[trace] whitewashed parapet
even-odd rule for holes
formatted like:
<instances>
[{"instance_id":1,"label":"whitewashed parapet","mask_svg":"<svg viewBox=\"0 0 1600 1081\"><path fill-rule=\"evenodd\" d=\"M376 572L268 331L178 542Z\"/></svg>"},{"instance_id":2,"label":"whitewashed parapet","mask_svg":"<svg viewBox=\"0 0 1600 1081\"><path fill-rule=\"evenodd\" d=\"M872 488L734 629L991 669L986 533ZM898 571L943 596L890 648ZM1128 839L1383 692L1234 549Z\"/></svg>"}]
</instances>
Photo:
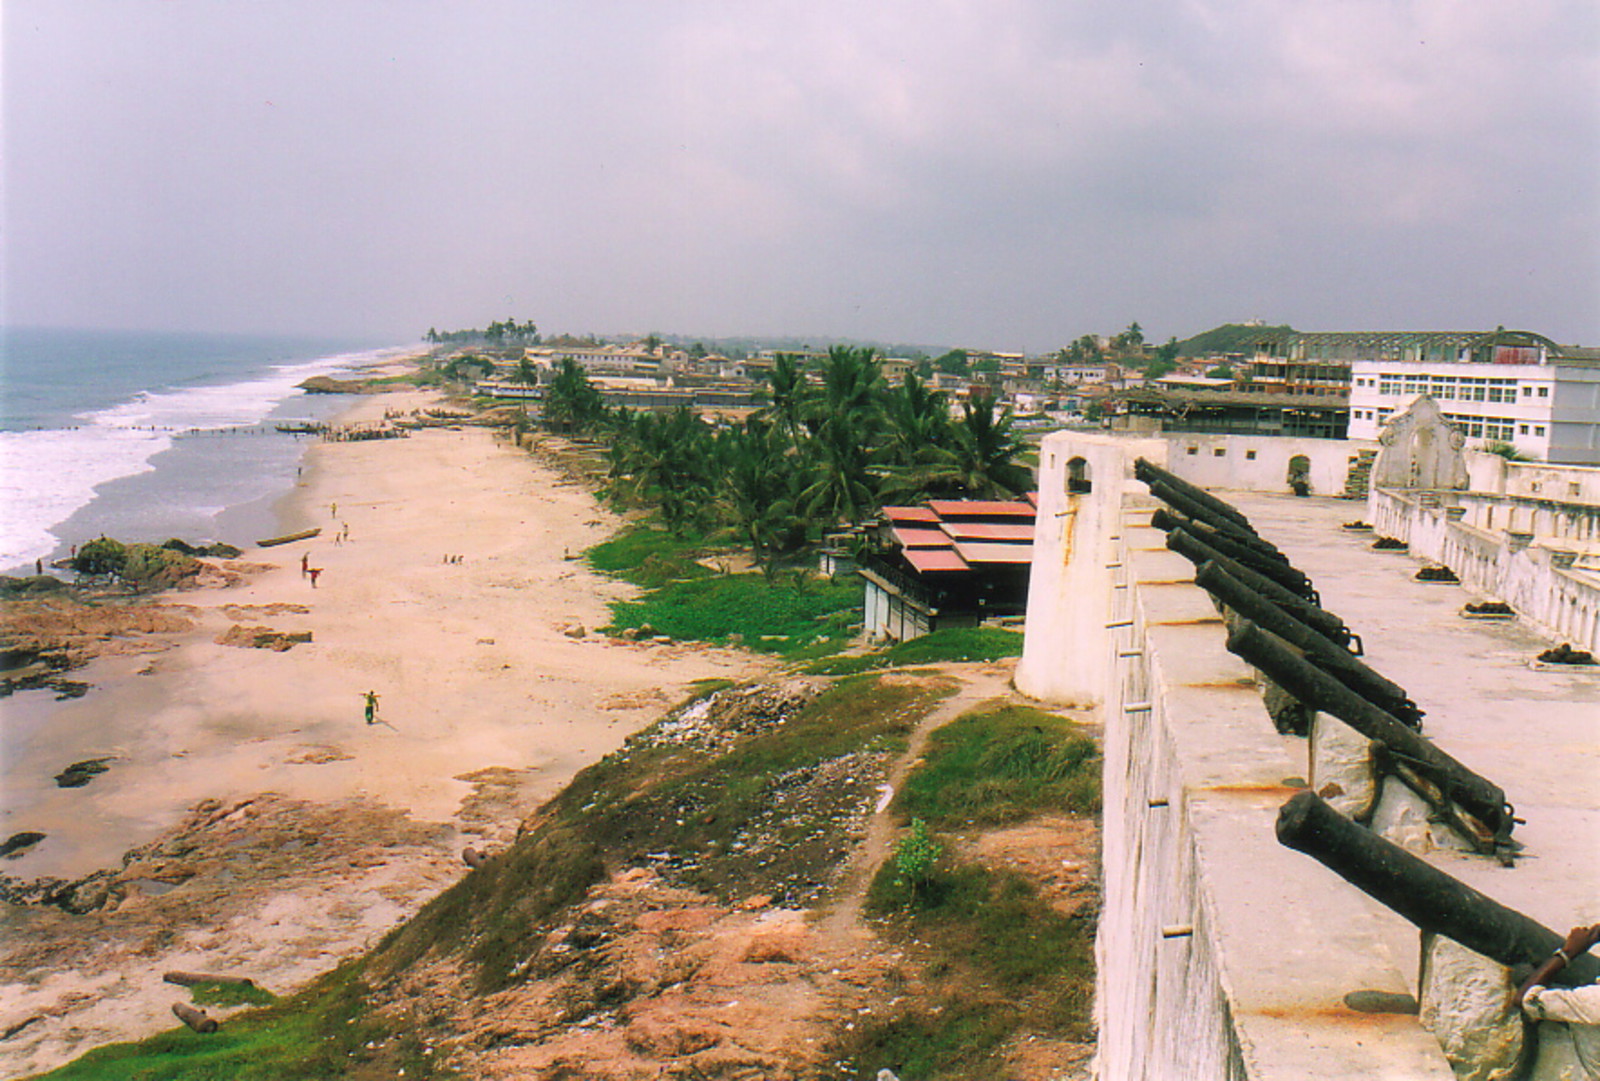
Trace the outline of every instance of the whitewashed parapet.
<instances>
[{"instance_id":1,"label":"whitewashed parapet","mask_svg":"<svg viewBox=\"0 0 1600 1081\"><path fill-rule=\"evenodd\" d=\"M1545 634L1590 652L1600 650L1600 585L1593 573L1574 566L1574 550L1565 547L1562 536L1536 535L1533 530L1488 530L1473 524L1475 494L1454 493L1455 506L1467 506L1467 516L1458 518L1449 513L1449 505L1424 506L1416 490L1376 489L1369 496L1368 515L1376 533L1406 541L1413 556L1449 567L1468 588L1510 605L1524 621Z\"/></svg>"},{"instance_id":2,"label":"whitewashed parapet","mask_svg":"<svg viewBox=\"0 0 1600 1081\"><path fill-rule=\"evenodd\" d=\"M1099 1051L1098 1076L1106 1081L1161 1081L1176 1077L1260 1081L1373 1078L1448 1081L1454 1077L1436 1041L1409 1016L1361 1014L1345 1006L1344 995L1361 989L1399 994L1406 989L1374 930L1382 919L1371 901L1342 882L1330 880L1274 838L1276 811L1309 771L1306 741L1274 731L1250 668L1224 649L1225 625L1207 595L1192 583L1192 566L1165 548L1163 533L1148 526L1149 505L1131 489L1125 499L1106 578L1112 608L1101 626L1108 677L1104 682L1104 908L1097 942Z\"/></svg>"}]
</instances>

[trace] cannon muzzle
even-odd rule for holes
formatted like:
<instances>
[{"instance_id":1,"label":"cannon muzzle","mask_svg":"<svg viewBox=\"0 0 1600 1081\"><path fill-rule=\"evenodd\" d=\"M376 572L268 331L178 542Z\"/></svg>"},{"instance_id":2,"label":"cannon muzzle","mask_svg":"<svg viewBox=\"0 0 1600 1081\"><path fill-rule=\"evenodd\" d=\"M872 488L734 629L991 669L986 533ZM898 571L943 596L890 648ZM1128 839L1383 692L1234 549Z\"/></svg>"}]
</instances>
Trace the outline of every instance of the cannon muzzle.
<instances>
[{"instance_id":1,"label":"cannon muzzle","mask_svg":"<svg viewBox=\"0 0 1600 1081\"><path fill-rule=\"evenodd\" d=\"M1444 936L1507 966L1542 964L1562 943L1565 937L1526 916L1495 901L1380 836L1335 812L1309 789L1296 794L1280 808L1275 831L1281 844L1311 856L1336 874L1421 929ZM1575 958L1555 976L1555 982L1570 985L1588 984L1600 977L1600 960L1586 954Z\"/></svg>"},{"instance_id":2,"label":"cannon muzzle","mask_svg":"<svg viewBox=\"0 0 1600 1081\"><path fill-rule=\"evenodd\" d=\"M1135 477L1148 485L1154 481L1177 491L1190 501L1199 504L1211 512L1209 516L1220 516L1230 520L1252 535L1255 531L1244 514L1230 504L1200 487L1189 482L1141 457L1136 459L1134 467Z\"/></svg>"},{"instance_id":3,"label":"cannon muzzle","mask_svg":"<svg viewBox=\"0 0 1600 1081\"><path fill-rule=\"evenodd\" d=\"M1318 603L1317 593L1310 578L1292 565L1279 553L1268 554L1239 543L1231 537L1218 532L1201 522L1163 510L1158 510L1152 515L1151 525L1168 533L1180 529L1209 545L1222 554L1274 581L1303 599Z\"/></svg>"}]
</instances>

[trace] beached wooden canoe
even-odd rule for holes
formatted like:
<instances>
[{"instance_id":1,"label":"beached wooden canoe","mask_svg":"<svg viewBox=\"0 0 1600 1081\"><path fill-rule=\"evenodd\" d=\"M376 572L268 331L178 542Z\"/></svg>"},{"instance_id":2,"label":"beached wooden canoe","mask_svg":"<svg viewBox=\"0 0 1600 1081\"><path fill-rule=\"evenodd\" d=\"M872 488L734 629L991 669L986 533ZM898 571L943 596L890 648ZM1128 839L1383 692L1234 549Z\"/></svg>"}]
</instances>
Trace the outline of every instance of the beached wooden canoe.
<instances>
[{"instance_id":1,"label":"beached wooden canoe","mask_svg":"<svg viewBox=\"0 0 1600 1081\"><path fill-rule=\"evenodd\" d=\"M255 543L260 547L271 547L311 538L319 535L321 531L320 527L317 527L281 536L259 540Z\"/></svg>"}]
</instances>

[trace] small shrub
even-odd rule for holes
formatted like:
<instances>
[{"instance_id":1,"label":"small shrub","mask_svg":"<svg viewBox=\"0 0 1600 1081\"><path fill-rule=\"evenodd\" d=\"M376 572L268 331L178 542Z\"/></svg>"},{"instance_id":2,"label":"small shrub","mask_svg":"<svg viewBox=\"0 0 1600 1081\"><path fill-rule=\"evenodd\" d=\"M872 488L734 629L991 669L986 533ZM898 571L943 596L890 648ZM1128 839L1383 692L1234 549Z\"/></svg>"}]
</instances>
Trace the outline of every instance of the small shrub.
<instances>
[{"instance_id":1,"label":"small shrub","mask_svg":"<svg viewBox=\"0 0 1600 1081\"><path fill-rule=\"evenodd\" d=\"M909 891L911 900L914 904L920 892L931 882L938 861L943 853L943 846L932 837L925 821L919 818L913 820L909 832L896 843L894 851L894 864L901 881Z\"/></svg>"}]
</instances>

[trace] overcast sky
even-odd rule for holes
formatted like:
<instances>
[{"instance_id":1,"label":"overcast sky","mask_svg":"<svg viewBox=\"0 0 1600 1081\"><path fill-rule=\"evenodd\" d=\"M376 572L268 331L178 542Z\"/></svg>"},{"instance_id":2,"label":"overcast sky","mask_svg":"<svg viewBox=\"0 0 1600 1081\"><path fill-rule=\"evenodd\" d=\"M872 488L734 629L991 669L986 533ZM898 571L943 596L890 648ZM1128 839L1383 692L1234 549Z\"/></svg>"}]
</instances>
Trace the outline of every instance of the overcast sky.
<instances>
[{"instance_id":1,"label":"overcast sky","mask_svg":"<svg viewBox=\"0 0 1600 1081\"><path fill-rule=\"evenodd\" d=\"M1314 330L1527 328L1569 343L1600 344L1600 7L1591 0L919 0L679 3L349 0L6 0L3 19L5 321L15 325L347 333L404 342L426 330L532 318L544 331L835 336L1042 351L1138 320L1153 339L1255 317Z\"/></svg>"}]
</instances>

